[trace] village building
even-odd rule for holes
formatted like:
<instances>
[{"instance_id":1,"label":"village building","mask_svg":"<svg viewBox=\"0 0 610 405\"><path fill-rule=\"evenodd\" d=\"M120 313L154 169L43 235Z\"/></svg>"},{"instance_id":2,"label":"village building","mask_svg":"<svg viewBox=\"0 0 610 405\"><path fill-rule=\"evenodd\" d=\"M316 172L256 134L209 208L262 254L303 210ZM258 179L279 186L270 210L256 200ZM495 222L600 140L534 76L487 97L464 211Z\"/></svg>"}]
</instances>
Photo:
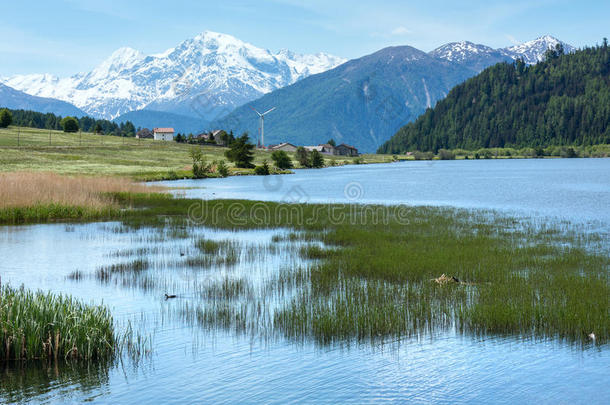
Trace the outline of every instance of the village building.
<instances>
[{"instance_id":1,"label":"village building","mask_svg":"<svg viewBox=\"0 0 610 405\"><path fill-rule=\"evenodd\" d=\"M154 128L153 130L153 134L154 140L171 141L173 141L174 137L174 132L175 132L173 128Z\"/></svg>"},{"instance_id":2,"label":"village building","mask_svg":"<svg viewBox=\"0 0 610 405\"><path fill-rule=\"evenodd\" d=\"M329 144L319 144L321 145L313 146L305 146L304 148L309 151L317 150L319 152L323 154L330 155L336 155L337 153L336 148Z\"/></svg>"},{"instance_id":3,"label":"village building","mask_svg":"<svg viewBox=\"0 0 610 405\"><path fill-rule=\"evenodd\" d=\"M139 139L152 139L153 137L153 133L147 128L143 128L136 133L136 138Z\"/></svg>"},{"instance_id":4,"label":"village building","mask_svg":"<svg viewBox=\"0 0 610 405\"><path fill-rule=\"evenodd\" d=\"M318 146L321 146L322 148L321 153L329 155L335 155L337 154L336 149L333 145L329 144L322 144Z\"/></svg>"},{"instance_id":5,"label":"village building","mask_svg":"<svg viewBox=\"0 0 610 405\"><path fill-rule=\"evenodd\" d=\"M269 146L269 150L275 151L276 150L280 150L288 152L294 152L297 150L297 146L294 145L290 143L282 143L275 145L271 145Z\"/></svg>"},{"instance_id":6,"label":"village building","mask_svg":"<svg viewBox=\"0 0 610 405\"><path fill-rule=\"evenodd\" d=\"M335 148L338 155L346 156L355 157L359 156L358 150L354 147L346 144L341 144L335 147Z\"/></svg>"}]
</instances>

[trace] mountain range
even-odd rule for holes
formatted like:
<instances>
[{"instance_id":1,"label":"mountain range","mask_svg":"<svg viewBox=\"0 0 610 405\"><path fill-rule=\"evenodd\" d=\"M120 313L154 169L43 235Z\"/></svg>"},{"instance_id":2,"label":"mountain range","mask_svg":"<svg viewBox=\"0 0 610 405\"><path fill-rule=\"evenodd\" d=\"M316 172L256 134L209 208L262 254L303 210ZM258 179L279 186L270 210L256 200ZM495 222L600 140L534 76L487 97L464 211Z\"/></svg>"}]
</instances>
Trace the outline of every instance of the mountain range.
<instances>
[{"instance_id":1,"label":"mountain range","mask_svg":"<svg viewBox=\"0 0 610 405\"><path fill-rule=\"evenodd\" d=\"M572 52L574 48L552 37L546 36L517 46L495 50L489 47L468 42L458 42L447 44L428 53L407 46L387 48L370 55L350 61L333 69L304 79L294 84L267 94L259 99L238 108L222 119L212 122L213 127L234 129L237 133L246 132L258 136L258 117L251 109L264 110L277 107L265 120L265 143L291 142L297 144L313 144L325 142L331 138L338 142L348 143L365 152L373 152L402 126L412 121L447 95L452 88L478 73L483 69L494 64L519 58L528 64L532 64L543 59L546 51L561 43L566 52Z\"/></svg>"},{"instance_id":2,"label":"mountain range","mask_svg":"<svg viewBox=\"0 0 610 405\"><path fill-rule=\"evenodd\" d=\"M0 79L5 85L34 96L59 99L71 103L93 117L121 121L130 120L137 126L173 126L180 132L195 132L199 129L227 128L239 133L247 131L254 135L258 133L258 119L250 107L278 106L266 122L266 141L308 144L325 141L330 137L372 152L406 123L412 120L447 95L451 88L493 64L520 58L530 65L542 60L547 49L561 43L568 53L574 48L548 35L523 44L499 49L464 41L446 44L428 53L407 46L388 48L367 56L349 61L329 54L302 55L285 50L274 53L227 35L206 31L160 54L147 55L130 48L121 48L90 72L62 78L47 74L21 75Z\"/></svg>"},{"instance_id":3,"label":"mountain range","mask_svg":"<svg viewBox=\"0 0 610 405\"><path fill-rule=\"evenodd\" d=\"M36 111L44 113L49 112L64 116L68 115L79 116L87 115L83 111L71 104L66 102L51 98L38 97L30 95L7 86L0 83L0 107L5 107L11 109L20 109Z\"/></svg>"},{"instance_id":4,"label":"mountain range","mask_svg":"<svg viewBox=\"0 0 610 405\"><path fill-rule=\"evenodd\" d=\"M610 140L610 50L604 41L604 45L580 50L567 54L559 52L552 54L544 61L529 67L524 64L497 64L488 68L473 78L453 88L449 95L414 121L404 126L389 140L379 148L379 153L403 153L409 151L431 151L436 153L440 149L459 149L476 150L482 148L504 147L525 148L544 148L550 146L565 146L607 144Z\"/></svg>"},{"instance_id":5,"label":"mountain range","mask_svg":"<svg viewBox=\"0 0 610 405\"><path fill-rule=\"evenodd\" d=\"M274 53L242 41L229 35L206 31L160 54L147 55L128 47L118 49L107 59L89 73L80 73L65 79L48 74L18 75L2 80L4 84L32 95L54 98L70 102L96 118L112 119L131 111L145 109L184 115L208 121L231 111L236 107L274 90L293 83L309 75L324 71L343 63L344 59L323 53L312 55L302 55L285 50Z\"/></svg>"}]
</instances>

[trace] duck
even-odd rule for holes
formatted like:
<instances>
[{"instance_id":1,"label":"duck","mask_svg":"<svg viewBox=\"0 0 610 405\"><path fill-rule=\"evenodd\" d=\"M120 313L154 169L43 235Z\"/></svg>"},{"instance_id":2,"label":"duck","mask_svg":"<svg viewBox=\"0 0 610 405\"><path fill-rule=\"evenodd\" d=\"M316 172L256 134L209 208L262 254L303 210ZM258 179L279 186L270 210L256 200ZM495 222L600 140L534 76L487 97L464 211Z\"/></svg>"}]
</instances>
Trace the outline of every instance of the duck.
<instances>
[{"instance_id":1,"label":"duck","mask_svg":"<svg viewBox=\"0 0 610 405\"><path fill-rule=\"evenodd\" d=\"M168 299L176 298L176 295L170 294L172 295L165 293L165 297L166 301Z\"/></svg>"},{"instance_id":2,"label":"duck","mask_svg":"<svg viewBox=\"0 0 610 405\"><path fill-rule=\"evenodd\" d=\"M588 337L592 340L595 340L596 338L595 334L592 331L589 335L588 333Z\"/></svg>"}]
</instances>

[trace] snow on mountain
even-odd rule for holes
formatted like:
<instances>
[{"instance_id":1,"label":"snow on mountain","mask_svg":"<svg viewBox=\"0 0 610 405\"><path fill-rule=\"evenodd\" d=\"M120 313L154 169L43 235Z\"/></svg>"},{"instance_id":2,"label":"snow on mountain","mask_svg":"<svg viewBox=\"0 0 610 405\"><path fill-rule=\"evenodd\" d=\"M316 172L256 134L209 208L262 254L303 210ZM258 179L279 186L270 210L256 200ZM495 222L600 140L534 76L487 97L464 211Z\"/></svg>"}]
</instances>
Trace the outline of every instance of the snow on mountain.
<instances>
[{"instance_id":1,"label":"snow on mountain","mask_svg":"<svg viewBox=\"0 0 610 405\"><path fill-rule=\"evenodd\" d=\"M466 41L446 44L430 52L431 56L466 65L470 67L478 72L491 65L510 59L505 53L487 46Z\"/></svg>"},{"instance_id":2,"label":"snow on mountain","mask_svg":"<svg viewBox=\"0 0 610 405\"><path fill-rule=\"evenodd\" d=\"M522 44L506 48L494 49L490 47L466 41L450 43L442 46L430 52L429 55L468 66L477 71L480 71L489 66L499 62L515 60L519 58L523 59L526 64L534 64L543 60L545 52L550 48L554 49L557 44L561 43L566 53L572 52L576 49L568 44L560 41L553 37L547 35Z\"/></svg>"},{"instance_id":3,"label":"snow on mountain","mask_svg":"<svg viewBox=\"0 0 610 405\"><path fill-rule=\"evenodd\" d=\"M555 48L560 43L563 47L565 53L570 53L575 51L574 47L551 36L547 35L531 41L526 42L522 44L502 49L504 52L513 59L522 58L526 64L534 64L542 61L547 50Z\"/></svg>"},{"instance_id":4,"label":"snow on mountain","mask_svg":"<svg viewBox=\"0 0 610 405\"><path fill-rule=\"evenodd\" d=\"M121 48L90 72L63 78L43 74L15 76L2 80L5 84L32 95L55 98L71 102L94 117L113 118L130 111L145 109L176 113L210 120L229 112L234 108L274 90L291 84L305 77L331 69L343 63L345 59L322 53L311 55L303 55L284 50L275 54L229 35L206 31L193 38L184 41L177 46L159 54L145 55L131 48Z\"/></svg>"}]
</instances>

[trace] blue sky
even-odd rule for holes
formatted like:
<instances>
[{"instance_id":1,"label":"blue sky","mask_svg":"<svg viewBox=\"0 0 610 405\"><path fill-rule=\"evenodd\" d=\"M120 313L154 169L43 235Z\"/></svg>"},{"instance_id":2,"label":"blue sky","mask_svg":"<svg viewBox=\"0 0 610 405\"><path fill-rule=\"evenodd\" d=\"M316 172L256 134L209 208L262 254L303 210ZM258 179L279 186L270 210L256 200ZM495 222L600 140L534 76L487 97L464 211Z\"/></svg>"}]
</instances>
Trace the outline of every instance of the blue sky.
<instances>
[{"instance_id":1,"label":"blue sky","mask_svg":"<svg viewBox=\"0 0 610 405\"><path fill-rule=\"evenodd\" d=\"M209 30L230 34L255 45L275 51L284 48L305 53L323 51L349 58L359 57L390 45L409 45L428 51L447 42L467 40L499 48L549 34L578 47L601 42L601 38L609 35L610 1L538 0L485 1L475 0L447 1L412 1L388 0L366 1L331 0L259 0L255 1L131 0L28 0L4 2L0 16L0 76L24 73L51 73L62 76L89 70L122 46L130 46L148 54L161 52L202 31Z\"/></svg>"}]
</instances>

